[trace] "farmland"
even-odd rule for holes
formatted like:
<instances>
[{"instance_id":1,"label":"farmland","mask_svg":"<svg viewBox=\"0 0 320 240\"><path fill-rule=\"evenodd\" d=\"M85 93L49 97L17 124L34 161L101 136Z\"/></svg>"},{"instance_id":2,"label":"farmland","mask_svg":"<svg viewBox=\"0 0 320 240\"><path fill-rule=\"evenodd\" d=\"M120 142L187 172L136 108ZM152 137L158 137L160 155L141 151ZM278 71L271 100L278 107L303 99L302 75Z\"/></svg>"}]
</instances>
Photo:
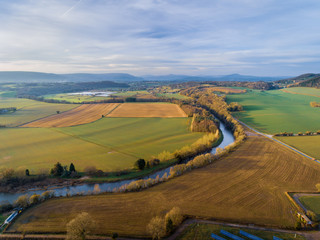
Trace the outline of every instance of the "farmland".
<instances>
[{"instance_id":1,"label":"farmland","mask_svg":"<svg viewBox=\"0 0 320 240\"><path fill-rule=\"evenodd\" d=\"M279 144L261 136L250 134L246 142L239 146L237 150L206 167L192 171L182 176L143 191L138 192L98 195L94 196L54 199L26 210L9 230L14 231L64 232L66 223L81 211L86 211L95 219L97 228L95 233L108 234L116 232L122 235L139 236L146 236L146 226L152 217L163 214L175 206L180 207L183 213L187 215L209 218L221 219L234 222L272 225L282 227L293 227L295 223L294 209L285 195L285 191L315 191L315 183L320 183L320 165L297 154Z\"/></svg>"},{"instance_id":2,"label":"farmland","mask_svg":"<svg viewBox=\"0 0 320 240\"><path fill-rule=\"evenodd\" d=\"M316 136L302 136L282 137L278 137L276 138L283 142L294 147L303 152L315 158L320 159L320 148L319 150L320 142L320 136L318 135L314 135Z\"/></svg>"},{"instance_id":3,"label":"farmland","mask_svg":"<svg viewBox=\"0 0 320 240\"><path fill-rule=\"evenodd\" d=\"M320 128L318 119L320 118L320 109L310 108L310 101L319 101L318 97L287 93L280 90L262 91L254 90L250 90L246 93L240 94L227 95L227 102L238 102L244 107L244 111L233 114L242 121L260 131L273 134L286 131L287 132L295 132L316 131Z\"/></svg>"},{"instance_id":4,"label":"farmland","mask_svg":"<svg viewBox=\"0 0 320 240\"><path fill-rule=\"evenodd\" d=\"M75 95L67 94L63 93L65 94L52 94L44 95L43 97L46 99L51 99L61 101L65 101L73 103L77 103L88 102L98 101L108 99L111 97L92 96L88 95Z\"/></svg>"},{"instance_id":5,"label":"farmland","mask_svg":"<svg viewBox=\"0 0 320 240\"><path fill-rule=\"evenodd\" d=\"M187 117L186 113L177 105L176 104L156 103L126 103L122 104L109 114L107 117L155 117L166 118L183 117Z\"/></svg>"},{"instance_id":6,"label":"farmland","mask_svg":"<svg viewBox=\"0 0 320 240\"><path fill-rule=\"evenodd\" d=\"M186 118L174 118L170 119L154 118L104 118L96 122L79 126L60 128L9 128L0 130L0 165L15 168L29 168L30 171L35 172L45 169L49 169L58 161L66 165L72 162L76 165L77 169L81 171L88 166L95 166L100 169L107 171L131 168L136 160L141 157L148 158L165 150L172 151L183 146L194 142L204 134L202 133L193 133L189 131L190 119Z\"/></svg>"},{"instance_id":7,"label":"farmland","mask_svg":"<svg viewBox=\"0 0 320 240\"><path fill-rule=\"evenodd\" d=\"M108 114L115 108L120 104L116 103L111 103L109 104L92 104L82 105L69 111L60 114L56 114L49 117L40 119L30 123L24 125L21 127L66 127L78 125L88 123L95 121L99 119L104 115Z\"/></svg>"},{"instance_id":8,"label":"farmland","mask_svg":"<svg viewBox=\"0 0 320 240\"><path fill-rule=\"evenodd\" d=\"M309 196L301 196L299 199L299 201L303 204L306 209L313 211L318 217L319 219L320 215L320 195L316 196L317 195L311 195Z\"/></svg>"},{"instance_id":9,"label":"farmland","mask_svg":"<svg viewBox=\"0 0 320 240\"><path fill-rule=\"evenodd\" d=\"M220 230L225 230L235 235L243 237L239 233L240 229L246 232L254 235L258 237L262 238L266 240L272 240L274 236L278 237L284 240L290 240L294 239L299 240L305 240L304 236L297 235L295 238L295 234L289 233L283 233L268 231L257 230L242 228L227 227L225 226L209 224L191 224L178 239L181 240L211 240L211 233L222 236L220 233Z\"/></svg>"},{"instance_id":10,"label":"farmland","mask_svg":"<svg viewBox=\"0 0 320 240\"><path fill-rule=\"evenodd\" d=\"M56 111L64 112L73 109L79 105L67 104L61 104L45 103L27 99L13 98L0 98L0 108L12 107L16 107L17 111L13 113L0 115L0 124L5 125L8 127L12 127L16 126L33 121L37 119L56 114Z\"/></svg>"},{"instance_id":11,"label":"farmland","mask_svg":"<svg viewBox=\"0 0 320 240\"><path fill-rule=\"evenodd\" d=\"M211 87L210 90L214 92L216 92L228 94L237 94L244 93L248 90L244 89L235 88L223 87Z\"/></svg>"}]
</instances>

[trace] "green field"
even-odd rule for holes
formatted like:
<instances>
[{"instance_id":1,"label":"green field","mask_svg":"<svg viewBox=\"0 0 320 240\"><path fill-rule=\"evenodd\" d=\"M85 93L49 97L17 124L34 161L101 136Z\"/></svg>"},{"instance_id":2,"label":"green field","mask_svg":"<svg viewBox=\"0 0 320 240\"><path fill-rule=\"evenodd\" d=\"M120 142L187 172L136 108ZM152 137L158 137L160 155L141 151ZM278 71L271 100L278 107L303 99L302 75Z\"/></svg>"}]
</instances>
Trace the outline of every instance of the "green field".
<instances>
[{"instance_id":1,"label":"green field","mask_svg":"<svg viewBox=\"0 0 320 240\"><path fill-rule=\"evenodd\" d=\"M130 96L139 95L137 94L142 95L147 95L151 94L147 91L143 91L145 90L141 91L127 91L119 92L111 95L117 96L130 97Z\"/></svg>"},{"instance_id":2,"label":"green field","mask_svg":"<svg viewBox=\"0 0 320 240\"><path fill-rule=\"evenodd\" d=\"M62 112L69 110L78 106L79 105L67 104L60 104L46 103L27 99L13 98L0 98L0 108L12 107L16 107L17 111L13 113L3 114L0 115L0 124L9 127L13 127L41 118L51 115L56 114L56 110Z\"/></svg>"},{"instance_id":3,"label":"green field","mask_svg":"<svg viewBox=\"0 0 320 240\"><path fill-rule=\"evenodd\" d=\"M300 201L307 209L312 211L319 216L320 216L320 195L318 196L303 196L299 198Z\"/></svg>"},{"instance_id":4,"label":"green field","mask_svg":"<svg viewBox=\"0 0 320 240\"><path fill-rule=\"evenodd\" d=\"M234 116L238 118L242 121L260 131L273 134L286 131L287 132L295 132L316 131L320 129L320 109L310 107L310 101L319 101L319 97L317 97L287 93L280 90L264 91L250 90L246 93L240 94L227 95L227 102L239 102L244 107L244 111L238 113L234 113Z\"/></svg>"},{"instance_id":5,"label":"green field","mask_svg":"<svg viewBox=\"0 0 320 240\"><path fill-rule=\"evenodd\" d=\"M245 239L248 239L239 234L239 231L242 230L246 232L254 235L258 237L262 238L266 240L272 240L274 236L278 237L284 240L290 240L294 239L299 240L304 240L306 239L302 236L289 233L283 233L268 231L257 230L242 228L227 227L225 226L209 224L196 224L196 223L189 226L178 239L179 240L211 240L211 233L213 233L222 237L225 238L220 232L220 230L225 230L229 232Z\"/></svg>"},{"instance_id":6,"label":"green field","mask_svg":"<svg viewBox=\"0 0 320 240\"><path fill-rule=\"evenodd\" d=\"M312 136L300 136L282 137L278 137L276 138L283 142L294 147L299 150L315 158L320 159L320 147L319 149L320 143L320 135L316 135Z\"/></svg>"},{"instance_id":7,"label":"green field","mask_svg":"<svg viewBox=\"0 0 320 240\"><path fill-rule=\"evenodd\" d=\"M189 131L189 127L190 119L186 118L162 119L164 118L105 118L95 122L79 126L62 128L14 128L0 129L0 165L8 167L28 169L33 172L51 168L58 160L63 164L68 165L73 162L78 170L82 170L88 166L94 166L105 171L125 169L132 168L135 161L139 158L148 158L165 150L172 151L194 142L204 134L202 133L193 133Z\"/></svg>"}]
</instances>

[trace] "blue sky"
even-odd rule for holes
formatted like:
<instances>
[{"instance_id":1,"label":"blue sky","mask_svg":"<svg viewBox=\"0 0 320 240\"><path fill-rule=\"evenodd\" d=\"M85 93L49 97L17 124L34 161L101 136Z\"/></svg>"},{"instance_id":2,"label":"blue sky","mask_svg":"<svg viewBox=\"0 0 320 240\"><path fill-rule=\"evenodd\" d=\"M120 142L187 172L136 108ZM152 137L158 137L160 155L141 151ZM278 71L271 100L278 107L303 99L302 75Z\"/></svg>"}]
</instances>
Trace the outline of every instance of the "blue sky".
<instances>
[{"instance_id":1,"label":"blue sky","mask_svg":"<svg viewBox=\"0 0 320 240\"><path fill-rule=\"evenodd\" d=\"M28 0L0 0L0 71L35 71L59 73L88 72L97 73L120 72L130 73L135 75L156 74L220 75L236 73L263 76L292 76L308 72L320 72L320 0L169 0Z\"/></svg>"}]
</instances>

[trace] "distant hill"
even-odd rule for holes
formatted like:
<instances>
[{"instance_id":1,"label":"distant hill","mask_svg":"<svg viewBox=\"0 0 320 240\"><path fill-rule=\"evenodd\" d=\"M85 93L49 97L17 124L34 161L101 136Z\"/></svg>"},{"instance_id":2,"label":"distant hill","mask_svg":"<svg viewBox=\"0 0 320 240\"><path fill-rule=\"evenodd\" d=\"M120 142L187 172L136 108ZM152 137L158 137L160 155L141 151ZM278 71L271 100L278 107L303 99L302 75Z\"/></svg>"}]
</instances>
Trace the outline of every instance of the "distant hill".
<instances>
[{"instance_id":1,"label":"distant hill","mask_svg":"<svg viewBox=\"0 0 320 240\"><path fill-rule=\"evenodd\" d=\"M162 75L158 76L154 75L148 75L142 76L145 80L158 81L179 81L183 82L188 81L244 81L248 82L265 81L274 81L285 78L287 77L264 77L254 76L235 74L219 76L197 76L179 75L175 75L171 74L169 75Z\"/></svg>"},{"instance_id":2,"label":"distant hill","mask_svg":"<svg viewBox=\"0 0 320 240\"><path fill-rule=\"evenodd\" d=\"M308 80L303 81L297 84L297 86L304 87L309 87L320 88L320 75L315 77L314 77Z\"/></svg>"},{"instance_id":3,"label":"distant hill","mask_svg":"<svg viewBox=\"0 0 320 240\"><path fill-rule=\"evenodd\" d=\"M0 82L5 83L16 82L14 83L25 82L34 82L32 83L39 82L87 82L110 81L122 82L135 81L143 81L143 78L133 76L133 75L121 73L117 73L95 74L84 73L64 74L43 73L41 72L31 72L9 71L0 71Z\"/></svg>"},{"instance_id":4,"label":"distant hill","mask_svg":"<svg viewBox=\"0 0 320 240\"><path fill-rule=\"evenodd\" d=\"M197 81L245 81L249 82L264 81L275 81L287 77L264 77L235 74L220 76L200 76L178 75L171 74L169 75L147 75L139 77L124 73L106 73L102 74L86 73L57 74L50 73L34 72L9 71L0 71L0 83L8 83L15 82L13 83L26 82L32 83L41 82L92 82L107 81L124 82L147 81L174 81L178 82Z\"/></svg>"}]
</instances>

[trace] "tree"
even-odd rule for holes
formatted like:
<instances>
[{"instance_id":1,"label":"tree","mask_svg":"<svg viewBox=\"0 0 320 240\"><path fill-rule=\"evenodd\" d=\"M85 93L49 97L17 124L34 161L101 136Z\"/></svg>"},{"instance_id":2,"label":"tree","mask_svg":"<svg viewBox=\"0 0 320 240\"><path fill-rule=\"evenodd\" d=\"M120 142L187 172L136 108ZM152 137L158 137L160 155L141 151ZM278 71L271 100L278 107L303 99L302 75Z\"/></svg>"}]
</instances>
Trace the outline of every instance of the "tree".
<instances>
[{"instance_id":1,"label":"tree","mask_svg":"<svg viewBox=\"0 0 320 240\"><path fill-rule=\"evenodd\" d=\"M113 240L117 239L118 237L118 233L112 233L112 236L111 236Z\"/></svg>"},{"instance_id":2,"label":"tree","mask_svg":"<svg viewBox=\"0 0 320 240\"><path fill-rule=\"evenodd\" d=\"M143 159L138 159L135 164L135 165L139 170L143 170L146 164L145 160Z\"/></svg>"},{"instance_id":3,"label":"tree","mask_svg":"<svg viewBox=\"0 0 320 240\"><path fill-rule=\"evenodd\" d=\"M153 239L159 239L164 236L166 232L166 228L165 224L164 219L158 216L153 218L152 218L148 225L147 226L147 233L148 231L151 235Z\"/></svg>"},{"instance_id":4,"label":"tree","mask_svg":"<svg viewBox=\"0 0 320 240\"><path fill-rule=\"evenodd\" d=\"M79 214L67 224L67 239L72 240L82 240L86 239L86 236L94 229L94 225L95 225L93 220L89 214L85 212L83 212Z\"/></svg>"},{"instance_id":5,"label":"tree","mask_svg":"<svg viewBox=\"0 0 320 240\"><path fill-rule=\"evenodd\" d=\"M64 170L61 164L59 163L61 162L57 162L51 170L50 173L51 174L54 176L61 176L63 174Z\"/></svg>"},{"instance_id":6,"label":"tree","mask_svg":"<svg viewBox=\"0 0 320 240\"><path fill-rule=\"evenodd\" d=\"M56 111L57 114L60 114L60 111Z\"/></svg>"},{"instance_id":7,"label":"tree","mask_svg":"<svg viewBox=\"0 0 320 240\"><path fill-rule=\"evenodd\" d=\"M182 220L183 220L183 216L182 216L180 208L176 207L173 208L167 213L165 217L167 223L169 218L170 220L171 218L172 222L173 226L176 227L181 224Z\"/></svg>"},{"instance_id":8,"label":"tree","mask_svg":"<svg viewBox=\"0 0 320 240\"><path fill-rule=\"evenodd\" d=\"M25 172L26 176L30 176L30 173L28 169L26 169Z\"/></svg>"},{"instance_id":9,"label":"tree","mask_svg":"<svg viewBox=\"0 0 320 240\"><path fill-rule=\"evenodd\" d=\"M73 163L71 163L69 169L70 172L73 173L71 172L76 172L75 167Z\"/></svg>"}]
</instances>

